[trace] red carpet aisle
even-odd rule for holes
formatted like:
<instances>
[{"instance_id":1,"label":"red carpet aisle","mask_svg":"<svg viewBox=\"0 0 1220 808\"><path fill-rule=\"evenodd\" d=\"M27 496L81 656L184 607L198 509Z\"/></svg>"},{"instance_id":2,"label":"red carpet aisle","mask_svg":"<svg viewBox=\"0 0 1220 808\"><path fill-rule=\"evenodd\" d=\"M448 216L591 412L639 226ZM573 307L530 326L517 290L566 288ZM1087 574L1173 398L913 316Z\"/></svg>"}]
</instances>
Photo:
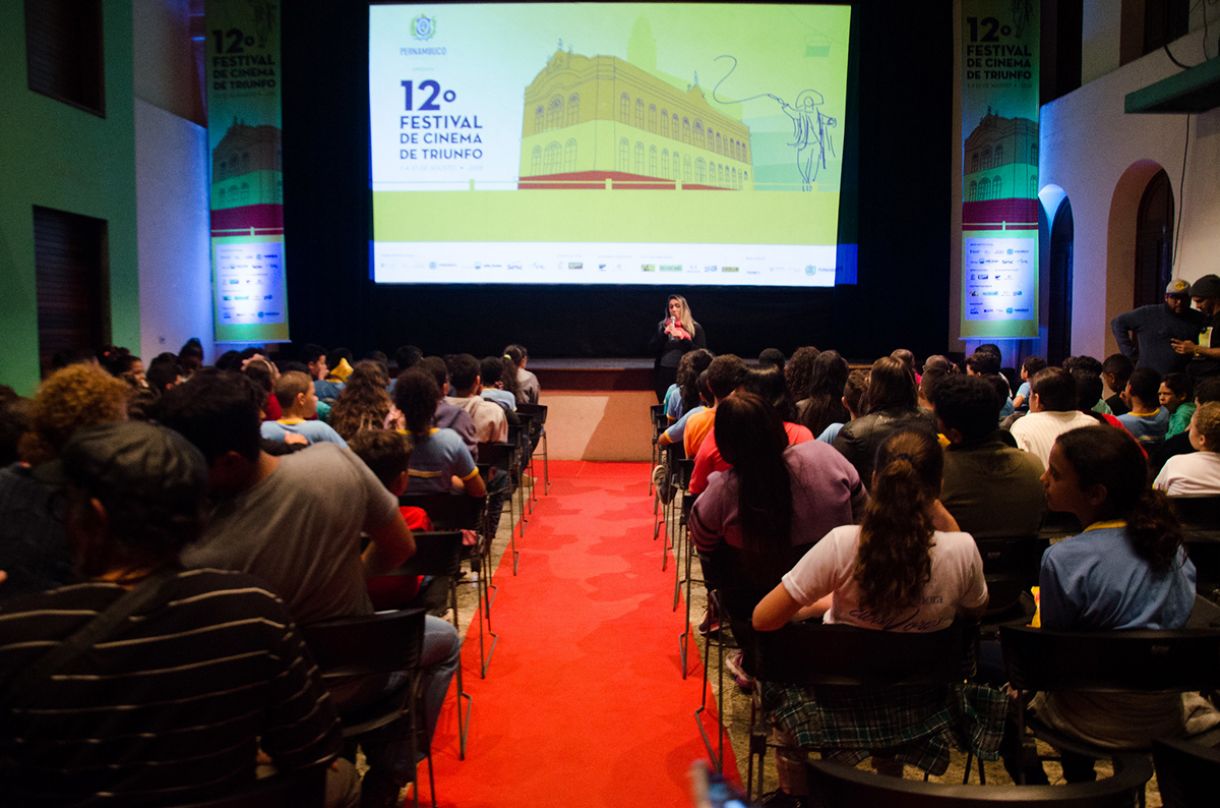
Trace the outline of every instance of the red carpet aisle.
<instances>
[{"instance_id":1,"label":"red carpet aisle","mask_svg":"<svg viewBox=\"0 0 1220 808\"><path fill-rule=\"evenodd\" d=\"M441 806L685 806L691 804L687 773L691 762L706 755L692 714L699 702L700 672L695 662L686 681L680 678L677 641L683 614L672 612L672 570L660 572L660 546L652 540L646 464L551 462L552 492L539 500L522 543L520 574L514 578L507 560L495 577L501 591L493 607L494 625L501 638L486 681L477 677L477 639L472 631L463 650L467 687L475 699L467 761L457 761L456 724L451 695L434 742L437 790ZM728 749L725 770L737 771Z\"/></svg>"}]
</instances>

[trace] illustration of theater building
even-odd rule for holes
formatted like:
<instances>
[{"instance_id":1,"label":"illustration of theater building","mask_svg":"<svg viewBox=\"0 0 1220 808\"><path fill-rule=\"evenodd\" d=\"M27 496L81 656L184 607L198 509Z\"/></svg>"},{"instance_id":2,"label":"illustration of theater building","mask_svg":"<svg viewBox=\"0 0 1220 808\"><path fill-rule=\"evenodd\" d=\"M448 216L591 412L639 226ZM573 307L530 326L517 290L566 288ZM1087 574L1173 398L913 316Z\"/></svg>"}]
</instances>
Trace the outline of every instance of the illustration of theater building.
<instances>
[{"instance_id":1,"label":"illustration of theater building","mask_svg":"<svg viewBox=\"0 0 1220 808\"><path fill-rule=\"evenodd\" d=\"M269 125L252 126L235 120L213 150L211 191L212 235L219 236L239 234L254 235L282 234L282 157L280 128Z\"/></svg>"},{"instance_id":2,"label":"illustration of theater building","mask_svg":"<svg viewBox=\"0 0 1220 808\"><path fill-rule=\"evenodd\" d=\"M519 187L531 189L593 188L738 190L751 189L752 171L749 127L712 108L697 82L684 91L617 57L576 55L559 49L526 89Z\"/></svg>"},{"instance_id":3,"label":"illustration of theater building","mask_svg":"<svg viewBox=\"0 0 1220 808\"><path fill-rule=\"evenodd\" d=\"M1002 222L1009 229L1037 229L1038 123L1026 118L1008 118L999 116L990 110L966 139L964 154L963 203L963 230L998 229Z\"/></svg>"}]
</instances>

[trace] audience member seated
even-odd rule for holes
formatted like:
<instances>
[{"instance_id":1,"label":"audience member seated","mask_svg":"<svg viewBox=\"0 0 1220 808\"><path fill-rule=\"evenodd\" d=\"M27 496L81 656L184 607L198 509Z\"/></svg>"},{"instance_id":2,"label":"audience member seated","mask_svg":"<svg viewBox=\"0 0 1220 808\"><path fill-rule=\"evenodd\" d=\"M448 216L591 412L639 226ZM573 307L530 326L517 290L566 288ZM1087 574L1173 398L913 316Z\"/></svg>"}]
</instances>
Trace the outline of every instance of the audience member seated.
<instances>
[{"instance_id":1,"label":"audience member seated","mask_svg":"<svg viewBox=\"0 0 1220 808\"><path fill-rule=\"evenodd\" d=\"M347 380L353 370L354 358L351 350L345 347L338 347L331 350L327 356L328 371L325 380L325 384L319 394L320 398L333 405Z\"/></svg>"},{"instance_id":2,"label":"audience member seated","mask_svg":"<svg viewBox=\"0 0 1220 808\"><path fill-rule=\"evenodd\" d=\"M186 376L176 354L164 352L154 357L150 363L145 374L149 387L159 395L182 381Z\"/></svg>"},{"instance_id":3,"label":"audience member seated","mask_svg":"<svg viewBox=\"0 0 1220 808\"><path fill-rule=\"evenodd\" d=\"M388 378L382 365L373 361L365 360L358 363L331 411L330 424L340 437L350 442L358 433L369 430L382 430L393 405L387 392Z\"/></svg>"},{"instance_id":4,"label":"audience member seated","mask_svg":"<svg viewBox=\"0 0 1220 808\"><path fill-rule=\"evenodd\" d=\"M410 447L405 437L396 431L380 430L363 430L353 437L349 446L393 496L400 497L408 489ZM368 582L369 595L376 610L403 608L412 602L419 593L422 577L390 575L369 577ZM412 532L433 530L431 520L423 509L415 506L400 506L399 510L407 526Z\"/></svg>"},{"instance_id":5,"label":"audience member seated","mask_svg":"<svg viewBox=\"0 0 1220 808\"><path fill-rule=\"evenodd\" d=\"M540 386L537 376L526 368L528 361L528 352L524 345L512 344L504 349L503 354L511 360L517 368L518 394L518 403L538 404L540 395Z\"/></svg>"},{"instance_id":6,"label":"audience member seated","mask_svg":"<svg viewBox=\"0 0 1220 808\"><path fill-rule=\"evenodd\" d=\"M184 550L183 564L194 567L212 566L249 572L267 581L285 601L296 622L304 624L336 618L372 614L373 608L365 585L366 576L394 571L416 551L394 498L361 460L345 448L321 442L293 455L277 458L259 451L257 414L246 380L226 374L202 372L164 397L161 420L200 448L208 462L210 494L219 502L199 543ZM414 777L416 761L410 758L410 720L364 745L370 768L364 779L364 805L396 805L399 788ZM427 620L422 661L425 725L429 738L456 667L460 643L451 625L435 617ZM335 693L341 714L409 684L405 676L397 676L377 692ZM361 553L361 534L369 536L368 547Z\"/></svg>"},{"instance_id":7,"label":"audience member seated","mask_svg":"<svg viewBox=\"0 0 1220 808\"><path fill-rule=\"evenodd\" d=\"M679 361L677 372L677 380L667 393L663 404L668 423L672 425L701 403L697 381L699 377L712 361L713 355L705 349L697 349L684 354Z\"/></svg>"},{"instance_id":8,"label":"audience member seated","mask_svg":"<svg viewBox=\"0 0 1220 808\"><path fill-rule=\"evenodd\" d=\"M1162 380L1158 392L1158 401L1170 414L1169 424L1165 436L1166 440L1186 432L1195 410L1193 382L1186 373L1168 373Z\"/></svg>"},{"instance_id":9,"label":"audience member seated","mask_svg":"<svg viewBox=\"0 0 1220 808\"><path fill-rule=\"evenodd\" d=\"M781 419L790 446L813 440L813 436L806 427L793 422L794 408L787 396L785 381L781 371L772 367L767 369L747 370L741 383L734 395L747 391L759 396ZM691 494L701 494L706 487L709 475L717 471L724 471L732 467L723 457L717 444L714 428L704 439L695 457L689 487Z\"/></svg>"},{"instance_id":10,"label":"audience member seated","mask_svg":"<svg viewBox=\"0 0 1220 808\"><path fill-rule=\"evenodd\" d=\"M933 632L950 626L958 617L976 618L984 612L988 598L980 555L970 534L963 533L938 499L944 455L933 435L921 429L890 432L879 448L870 496L860 524L836 527L815 544L754 609L753 624L758 631L776 631L791 620L822 616L824 621L886 631ZM977 686L947 692L944 688L906 688L844 693L819 699L807 688L764 685L763 706L787 742L822 751L823 757L853 764L877 752L873 765L882 772L898 775L904 762L938 775L946 770L959 727L949 704L965 698L979 709L975 753L993 755L1001 735L1007 699L1001 692ZM783 751L776 757L781 789L787 794L806 794L802 756Z\"/></svg>"},{"instance_id":11,"label":"audience member seated","mask_svg":"<svg viewBox=\"0 0 1220 808\"><path fill-rule=\"evenodd\" d=\"M1154 447L1149 456L1149 460L1153 474L1157 474L1169 458L1195 451L1190 441L1188 431L1166 439L1161 445ZM1220 377L1213 377L1194 381L1194 402L1197 408L1210 401L1220 401Z\"/></svg>"},{"instance_id":12,"label":"audience member seated","mask_svg":"<svg viewBox=\"0 0 1220 808\"><path fill-rule=\"evenodd\" d=\"M1154 487L1164 492L1169 496L1220 496L1220 402L1208 402L1199 407L1194 414L1188 428L1189 439L1195 452L1171 457L1165 464L1155 479Z\"/></svg>"},{"instance_id":13,"label":"audience member seated","mask_svg":"<svg viewBox=\"0 0 1220 808\"><path fill-rule=\"evenodd\" d=\"M399 376L395 394L396 404L402 413L405 433L412 443L409 465L410 486L413 493L447 493L451 491L462 491L471 496L485 496L486 488L473 459L461 438L453 429L439 428L432 425L440 391L433 376L423 369L410 369Z\"/></svg>"},{"instance_id":14,"label":"audience member seated","mask_svg":"<svg viewBox=\"0 0 1220 808\"><path fill-rule=\"evenodd\" d=\"M1163 441L1169 424L1170 415L1168 410L1159 406L1158 391L1161 384L1161 378L1159 372L1147 367L1140 367L1133 371L1124 392L1124 398L1129 408L1128 413L1117 416L1120 423L1145 447L1156 445Z\"/></svg>"},{"instance_id":15,"label":"audience member seated","mask_svg":"<svg viewBox=\"0 0 1220 808\"><path fill-rule=\"evenodd\" d=\"M930 415L919 410L916 404L916 386L910 369L901 361L887 356L876 360L871 367L863 414L844 425L832 443L855 467L861 479L866 481L871 479L874 459L879 446L893 432L908 429L920 429L935 437L935 426Z\"/></svg>"},{"instance_id":16,"label":"audience member seated","mask_svg":"<svg viewBox=\"0 0 1220 808\"><path fill-rule=\"evenodd\" d=\"M1071 374L1063 368L1049 367L1036 373L1031 383L1030 413L1011 424L1011 433L1018 447L1035 455L1045 468L1054 440L1061 434L1075 428L1095 425L1097 420L1076 409L1077 393L1076 384Z\"/></svg>"},{"instance_id":17,"label":"audience member seated","mask_svg":"<svg viewBox=\"0 0 1220 808\"><path fill-rule=\"evenodd\" d=\"M707 408L703 402L710 401L713 397L707 383L707 371L703 370L696 379L695 385L699 398L699 403L687 410L672 424L663 431L657 440L658 446L677 445L683 445L686 424L690 418ZM690 356L692 352L682 357ZM681 365L678 372L681 373Z\"/></svg>"},{"instance_id":18,"label":"audience member seated","mask_svg":"<svg viewBox=\"0 0 1220 808\"><path fill-rule=\"evenodd\" d=\"M843 392L850 370L847 362L837 351L829 350L818 354L812 363L808 397L797 401L797 411L800 423L815 436L821 435L832 423L846 423L850 417L843 403Z\"/></svg>"},{"instance_id":19,"label":"audience member seated","mask_svg":"<svg viewBox=\"0 0 1220 808\"><path fill-rule=\"evenodd\" d=\"M1105 387L1112 391L1112 395L1104 399L1112 414L1117 416L1125 414L1131 410L1123 396L1132 373L1135 368L1131 359L1121 353L1117 353L1106 358L1102 365L1101 377Z\"/></svg>"},{"instance_id":20,"label":"audience member seated","mask_svg":"<svg viewBox=\"0 0 1220 808\"><path fill-rule=\"evenodd\" d=\"M178 354L178 359L184 373L188 378L204 367L204 351L200 340L196 337L190 337L181 347Z\"/></svg>"},{"instance_id":21,"label":"audience member seated","mask_svg":"<svg viewBox=\"0 0 1220 808\"><path fill-rule=\"evenodd\" d=\"M270 441L287 442L290 436L303 439L311 445L318 443L332 443L346 447L346 441L329 425L316 419L318 398L307 376L299 372L291 371L282 375L275 385L275 396L283 414L277 421L262 421L261 436Z\"/></svg>"},{"instance_id":22,"label":"audience member seated","mask_svg":"<svg viewBox=\"0 0 1220 808\"><path fill-rule=\"evenodd\" d=\"M950 441L945 453L941 500L961 528L976 539L1009 536L1036 535L1045 509L1045 498L1040 478L1045 469L1035 455L1013 448L1001 438L995 422L1001 402L993 386L979 376L945 376L935 388L935 411L940 431Z\"/></svg>"},{"instance_id":23,"label":"audience member seated","mask_svg":"<svg viewBox=\"0 0 1220 808\"><path fill-rule=\"evenodd\" d=\"M1022 363L1020 374L1021 383L1016 393L1013 397L1013 406L1015 411L1027 411L1031 394L1031 380L1036 373L1048 366L1046 360L1040 357L1032 356L1026 358Z\"/></svg>"},{"instance_id":24,"label":"audience member seated","mask_svg":"<svg viewBox=\"0 0 1220 808\"><path fill-rule=\"evenodd\" d=\"M1060 366L1069 373L1086 372L1101 379L1103 364L1094 357L1087 355L1068 356ZM1079 406L1081 410L1090 409L1094 412L1104 415L1114 415L1104 398L1099 394L1098 400L1090 407Z\"/></svg>"},{"instance_id":25,"label":"audience member seated","mask_svg":"<svg viewBox=\"0 0 1220 808\"><path fill-rule=\"evenodd\" d=\"M1085 528L1084 533L1052 545L1043 556L1040 578L1040 623L1047 630L1090 632L1133 629L1176 629L1184 627L1195 603L1195 569L1181 545L1181 534L1162 494L1147 487L1147 466L1134 441L1119 431L1095 426L1061 433L1053 445L1044 479L1049 509L1074 514ZM1037 695L1030 706L1041 720L1057 730L1090 744L1111 748L1147 747L1155 737L1176 737L1205 730L1215 725L1220 718L1199 695L1056 692ZM1095 779L1092 760L1064 753L1064 776L1070 783ZM1005 765L1016 775L1016 741L1010 733L1006 747ZM1025 764L1027 782L1046 783L1041 768L1032 762Z\"/></svg>"},{"instance_id":26,"label":"audience member seated","mask_svg":"<svg viewBox=\"0 0 1220 808\"><path fill-rule=\"evenodd\" d=\"M177 433L144 423L131 422L82 427L62 450L59 473L65 481L74 554L83 582L8 601L0 615L0 690L6 693L0 760L0 784L6 804L61 806L92 804L173 805L220 796L254 782L257 751L266 753L279 771L288 772L333 758L341 742L333 707L283 602L257 577L212 569L182 570L178 552L201 534L209 469L200 453ZM62 659L47 663L75 634L116 609L132 615ZM358 792L354 769L344 761L331 770L328 805L355 806Z\"/></svg>"},{"instance_id":27,"label":"audience member seated","mask_svg":"<svg viewBox=\"0 0 1220 808\"><path fill-rule=\"evenodd\" d=\"M263 421L275 421L283 417L283 410L274 395L275 384L279 375L276 370L274 365L262 358L246 360L240 371L253 381L263 394L260 408Z\"/></svg>"},{"instance_id":28,"label":"audience member seated","mask_svg":"<svg viewBox=\"0 0 1220 808\"><path fill-rule=\"evenodd\" d=\"M125 420L130 388L95 365L73 364L52 374L41 384L27 412L31 432L19 439L18 449L22 462L0 469L0 570L6 570L9 579L0 587L0 601L17 595L45 590L75 580L65 530L62 492L54 482L40 479L41 466L55 459L75 432L83 427ZM19 418L22 413L10 410L9 418Z\"/></svg>"},{"instance_id":29,"label":"audience member seated","mask_svg":"<svg viewBox=\"0 0 1220 808\"><path fill-rule=\"evenodd\" d=\"M517 410L516 379L515 367L509 359L488 356L480 361L480 376L483 385L480 395L485 399L499 405L508 413L513 413Z\"/></svg>"},{"instance_id":30,"label":"audience member seated","mask_svg":"<svg viewBox=\"0 0 1220 808\"><path fill-rule=\"evenodd\" d=\"M694 503L690 520L691 534L700 553L712 557L723 544L743 552L742 559L747 565L735 582L769 589L808 547L826 535L832 528L857 521L868 495L853 467L828 445L811 440L791 445L787 429L774 408L755 392L742 391L726 399L718 409L713 433L730 468L711 475L706 489Z\"/></svg>"},{"instance_id":31,"label":"audience member seated","mask_svg":"<svg viewBox=\"0 0 1220 808\"><path fill-rule=\"evenodd\" d=\"M694 458L706 436L712 432L717 403L731 395L744 377L747 369L744 363L738 356L731 354L724 354L713 359L707 370L707 385L712 397L707 409L690 417L687 421L683 437L683 444L686 458Z\"/></svg>"},{"instance_id":32,"label":"audience member seated","mask_svg":"<svg viewBox=\"0 0 1220 808\"><path fill-rule=\"evenodd\" d=\"M444 358L433 356L422 358L416 368L429 373L433 376L440 396L435 410L432 425L441 429L451 429L457 433L470 452L473 458L477 459L478 441L474 422L469 413L449 403L445 398L450 390L449 373ZM388 428L405 429L401 413L402 408L395 395L396 409L387 420Z\"/></svg>"},{"instance_id":33,"label":"audience member seated","mask_svg":"<svg viewBox=\"0 0 1220 808\"><path fill-rule=\"evenodd\" d=\"M845 421L831 423L820 433L815 437L819 441L832 444L845 424L859 417L861 413L862 403L868 386L869 372L861 369L850 370L842 391L841 402L847 417Z\"/></svg>"},{"instance_id":34,"label":"audience member seated","mask_svg":"<svg viewBox=\"0 0 1220 808\"><path fill-rule=\"evenodd\" d=\"M818 348L811 346L803 346L797 348L785 364L784 369L784 374L790 398L794 401L799 402L809 397L811 391L812 371L813 362L820 353Z\"/></svg>"},{"instance_id":35,"label":"audience member seated","mask_svg":"<svg viewBox=\"0 0 1220 808\"><path fill-rule=\"evenodd\" d=\"M967 375L980 376L1001 382L1004 393L999 420L1006 418L1014 412L1014 405L1007 379L1001 374L1002 358L997 347L984 345L978 348L966 361Z\"/></svg>"},{"instance_id":36,"label":"audience member seated","mask_svg":"<svg viewBox=\"0 0 1220 808\"><path fill-rule=\"evenodd\" d=\"M445 400L449 404L463 410L469 414L475 426L475 436L479 443L503 442L507 440L508 425L504 409L481 397L482 385L479 362L471 354L457 354L446 359L453 392Z\"/></svg>"}]
</instances>

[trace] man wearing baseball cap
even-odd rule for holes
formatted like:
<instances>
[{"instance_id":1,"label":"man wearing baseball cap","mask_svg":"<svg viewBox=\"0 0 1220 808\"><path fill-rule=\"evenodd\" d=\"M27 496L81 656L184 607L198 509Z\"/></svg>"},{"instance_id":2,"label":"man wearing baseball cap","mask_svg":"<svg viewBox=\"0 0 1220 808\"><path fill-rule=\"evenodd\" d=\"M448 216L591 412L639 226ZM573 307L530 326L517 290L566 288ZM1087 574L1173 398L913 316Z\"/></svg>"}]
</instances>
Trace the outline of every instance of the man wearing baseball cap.
<instances>
[{"instance_id":1,"label":"man wearing baseball cap","mask_svg":"<svg viewBox=\"0 0 1220 808\"><path fill-rule=\"evenodd\" d=\"M1195 380L1220 375L1220 276L1209 274L1197 279L1190 288L1190 294L1193 304L1205 318L1199 327L1198 333L1189 338L1175 339L1172 344L1175 352L1190 359L1185 369Z\"/></svg>"},{"instance_id":2,"label":"man wearing baseball cap","mask_svg":"<svg viewBox=\"0 0 1220 808\"><path fill-rule=\"evenodd\" d=\"M1164 303L1142 306L1119 315L1112 320L1111 327L1121 352L1139 367L1152 368L1162 375L1184 370L1190 358L1174 350L1173 341L1194 339L1203 323L1204 316L1190 307L1191 284L1181 279L1175 279L1169 283L1165 291Z\"/></svg>"},{"instance_id":3,"label":"man wearing baseball cap","mask_svg":"<svg viewBox=\"0 0 1220 808\"><path fill-rule=\"evenodd\" d=\"M262 581L247 574L210 569L184 570L178 560L181 550L202 534L208 471L203 455L183 437L167 429L136 421L86 426L76 431L58 457L38 469L65 491L69 536L81 582L11 599L0 610L0 723L0 794L12 805L179 804L220 796L253 782L260 748L284 772L332 760L342 744L336 713L282 601ZM349 763L330 771L329 806L358 803L356 776Z\"/></svg>"}]
</instances>

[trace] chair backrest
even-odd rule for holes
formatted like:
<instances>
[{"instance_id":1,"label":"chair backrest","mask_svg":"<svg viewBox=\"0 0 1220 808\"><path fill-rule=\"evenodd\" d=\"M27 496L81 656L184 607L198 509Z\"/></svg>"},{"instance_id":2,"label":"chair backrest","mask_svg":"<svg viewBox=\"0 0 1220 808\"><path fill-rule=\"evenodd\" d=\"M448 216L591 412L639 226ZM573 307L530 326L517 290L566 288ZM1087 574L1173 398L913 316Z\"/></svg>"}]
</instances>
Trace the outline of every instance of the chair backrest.
<instances>
[{"instance_id":1,"label":"chair backrest","mask_svg":"<svg viewBox=\"0 0 1220 808\"><path fill-rule=\"evenodd\" d=\"M1181 740L1158 739L1153 742L1153 759L1163 808L1213 808L1217 801L1216 792L1217 784L1220 780L1220 750Z\"/></svg>"},{"instance_id":2,"label":"chair backrest","mask_svg":"<svg viewBox=\"0 0 1220 808\"><path fill-rule=\"evenodd\" d=\"M1057 690L1179 692L1220 687L1220 630L1059 632L1020 626L1001 625L999 631L1009 683L1021 691L1053 691Z\"/></svg>"},{"instance_id":3,"label":"chair backrest","mask_svg":"<svg viewBox=\"0 0 1220 808\"><path fill-rule=\"evenodd\" d=\"M486 463L505 471L509 469L512 463L516 445L510 442L493 442L491 443L479 443L478 448L478 456L480 464Z\"/></svg>"},{"instance_id":4,"label":"chair backrest","mask_svg":"<svg viewBox=\"0 0 1220 808\"><path fill-rule=\"evenodd\" d=\"M1043 516L1039 532L1041 538L1048 541L1078 534L1083 529L1077 517L1070 513L1046 511Z\"/></svg>"},{"instance_id":5,"label":"chair backrest","mask_svg":"<svg viewBox=\"0 0 1220 808\"><path fill-rule=\"evenodd\" d=\"M408 561L392 574L410 575L457 576L461 568L462 534L459 530L445 531L417 532L413 534L417 551Z\"/></svg>"},{"instance_id":6,"label":"chair backrest","mask_svg":"<svg viewBox=\"0 0 1220 808\"><path fill-rule=\"evenodd\" d=\"M984 573L989 581L995 578L1012 578L1030 586L1036 585L1038 581L1042 555L1049 544L1035 535L1018 535L975 539L982 560Z\"/></svg>"},{"instance_id":7,"label":"chair backrest","mask_svg":"<svg viewBox=\"0 0 1220 808\"><path fill-rule=\"evenodd\" d=\"M518 412L536 418L539 424L545 424L547 419L548 405L535 404L531 403L519 403L517 409Z\"/></svg>"},{"instance_id":8,"label":"chair backrest","mask_svg":"<svg viewBox=\"0 0 1220 808\"><path fill-rule=\"evenodd\" d=\"M419 507L426 512L436 530L479 529L486 497L473 497L462 494L441 493L437 494L408 494L399 497L399 505Z\"/></svg>"},{"instance_id":9,"label":"chair backrest","mask_svg":"<svg viewBox=\"0 0 1220 808\"><path fill-rule=\"evenodd\" d=\"M1142 793L1145 784L1152 775L1152 768L1144 756L1125 755L1116 759L1115 776L1089 783L1048 786L1010 785L950 785L889 777L826 761L810 761L807 765L810 785L818 804L833 808L856 808L860 806L884 806L888 808L995 808L1003 805L1048 808L1131 808Z\"/></svg>"},{"instance_id":10,"label":"chair backrest","mask_svg":"<svg viewBox=\"0 0 1220 808\"><path fill-rule=\"evenodd\" d=\"M330 763L319 763L295 772L279 773L274 776L261 779L256 782L227 795L209 800L178 804L175 808L323 808L325 803L326 775Z\"/></svg>"},{"instance_id":11,"label":"chair backrest","mask_svg":"<svg viewBox=\"0 0 1220 808\"><path fill-rule=\"evenodd\" d=\"M943 630L926 633L892 632L837 625L794 623L772 632L754 632L749 645L753 645L753 674L763 681L797 685L896 686L946 684L963 681L966 676L967 647L965 626L959 622Z\"/></svg>"},{"instance_id":12,"label":"chair backrest","mask_svg":"<svg viewBox=\"0 0 1220 808\"><path fill-rule=\"evenodd\" d=\"M1220 495L1210 495L1208 496L1186 496L1169 498L1171 508L1181 524L1184 532L1189 538L1220 540Z\"/></svg>"},{"instance_id":13,"label":"chair backrest","mask_svg":"<svg viewBox=\"0 0 1220 808\"><path fill-rule=\"evenodd\" d=\"M301 627L306 644L321 670L324 682L331 688L354 681L395 672L416 669L419 665L422 651L425 611L421 609L409 609L319 622Z\"/></svg>"}]
</instances>

